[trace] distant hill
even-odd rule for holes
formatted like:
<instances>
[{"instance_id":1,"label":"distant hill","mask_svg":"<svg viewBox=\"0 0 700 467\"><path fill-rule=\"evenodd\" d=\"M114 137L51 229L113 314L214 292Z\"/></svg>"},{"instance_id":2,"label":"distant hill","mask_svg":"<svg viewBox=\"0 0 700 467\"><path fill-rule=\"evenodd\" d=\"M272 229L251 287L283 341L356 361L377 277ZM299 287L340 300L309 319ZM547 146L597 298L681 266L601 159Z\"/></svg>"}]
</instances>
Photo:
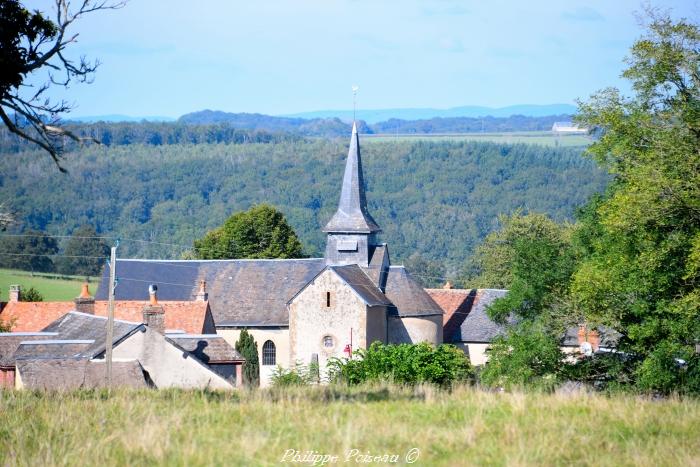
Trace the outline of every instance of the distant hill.
<instances>
[{"instance_id":1,"label":"distant hill","mask_svg":"<svg viewBox=\"0 0 700 467\"><path fill-rule=\"evenodd\" d=\"M358 120L358 132L365 134L426 134L531 131L549 131L555 121L569 120L572 114L548 114L544 116L526 116L519 113L502 117L438 117L414 120L392 119L368 124L363 120ZM225 124L237 129L260 130L271 132L284 132L298 134L305 136L345 136L350 132L351 124L337 117L329 118L318 118L282 117L259 114L239 113L231 113L220 111L205 110L184 115L178 119L178 123L197 125Z\"/></svg>"},{"instance_id":2,"label":"distant hill","mask_svg":"<svg viewBox=\"0 0 700 467\"><path fill-rule=\"evenodd\" d=\"M168 122L175 121L175 118L160 116L152 116L136 117L118 114L107 114L109 115L87 116L71 116L64 120L71 122L93 123L100 122L139 122L143 121L156 122Z\"/></svg>"},{"instance_id":3,"label":"distant hill","mask_svg":"<svg viewBox=\"0 0 700 467\"><path fill-rule=\"evenodd\" d=\"M357 118L372 124L391 119L418 120L438 118L468 117L472 118L491 117L505 118L514 115L520 115L532 117L539 117L551 115L564 114L570 115L576 113L577 107L567 104L552 104L550 105L518 105L496 108L477 106L463 106L446 109L424 108L400 109L378 109L372 110L362 109L357 111ZM352 120L353 110L323 110L283 115L283 117L312 119L325 118L339 118L343 120Z\"/></svg>"}]
</instances>

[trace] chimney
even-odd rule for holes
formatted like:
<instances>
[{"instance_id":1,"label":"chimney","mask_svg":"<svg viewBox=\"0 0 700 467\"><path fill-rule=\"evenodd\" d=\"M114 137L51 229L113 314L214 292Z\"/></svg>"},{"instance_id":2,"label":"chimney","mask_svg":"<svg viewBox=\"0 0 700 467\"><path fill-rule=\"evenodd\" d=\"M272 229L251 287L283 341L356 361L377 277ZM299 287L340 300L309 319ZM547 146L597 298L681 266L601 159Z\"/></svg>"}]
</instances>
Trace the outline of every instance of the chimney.
<instances>
[{"instance_id":1,"label":"chimney","mask_svg":"<svg viewBox=\"0 0 700 467\"><path fill-rule=\"evenodd\" d=\"M442 288L446 290L451 289L453 289L453 284L448 280L443 286Z\"/></svg>"},{"instance_id":2,"label":"chimney","mask_svg":"<svg viewBox=\"0 0 700 467\"><path fill-rule=\"evenodd\" d=\"M162 334L165 332L165 326L164 317L165 313L163 307L157 303L157 286L152 284L149 288L150 301L148 305L144 306L142 311L143 315L143 322L151 329Z\"/></svg>"},{"instance_id":3,"label":"chimney","mask_svg":"<svg viewBox=\"0 0 700 467\"><path fill-rule=\"evenodd\" d=\"M75 306L75 310L79 312L90 314L94 314L95 310L95 298L90 294L89 289L89 285L86 281L82 286L82 289L80 295L74 299Z\"/></svg>"},{"instance_id":4,"label":"chimney","mask_svg":"<svg viewBox=\"0 0 700 467\"><path fill-rule=\"evenodd\" d=\"M18 302L20 299L20 285L10 285L9 296L9 302Z\"/></svg>"},{"instance_id":5,"label":"chimney","mask_svg":"<svg viewBox=\"0 0 700 467\"><path fill-rule=\"evenodd\" d=\"M591 347L594 352L598 350L600 343L600 338L599 333L595 330L589 330L586 325L580 325L578 331L578 340L579 346L585 342L591 343Z\"/></svg>"},{"instance_id":6,"label":"chimney","mask_svg":"<svg viewBox=\"0 0 700 467\"><path fill-rule=\"evenodd\" d=\"M199 290L196 295L195 298L196 301L207 301L208 299L208 294L206 291L206 281L204 280L200 280L199 285Z\"/></svg>"}]
</instances>

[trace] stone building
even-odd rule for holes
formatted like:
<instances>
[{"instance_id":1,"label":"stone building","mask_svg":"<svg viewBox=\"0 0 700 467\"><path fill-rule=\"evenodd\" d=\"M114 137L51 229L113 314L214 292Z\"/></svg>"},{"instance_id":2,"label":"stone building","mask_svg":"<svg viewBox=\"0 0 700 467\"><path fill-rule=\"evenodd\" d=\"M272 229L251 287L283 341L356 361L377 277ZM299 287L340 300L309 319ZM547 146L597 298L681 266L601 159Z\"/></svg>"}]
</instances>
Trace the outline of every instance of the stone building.
<instances>
[{"instance_id":1,"label":"stone building","mask_svg":"<svg viewBox=\"0 0 700 467\"><path fill-rule=\"evenodd\" d=\"M120 281L116 292L118 300L144 300L143 283L157 284L162 300L179 301L193 300L197 296L199 282L206 281L209 304L217 334L234 346L242 329L247 329L257 341L261 368L261 381L266 384L275 366L289 367L298 362L306 364L317 358L322 367L328 358L346 356L346 352L368 347L373 341L388 343L416 343L424 341L436 344L443 342L443 311L404 267L391 265L388 244L378 242L377 235L382 230L367 210L359 138L354 125L337 210L323 230L328 238L324 258L300 259L178 261L119 259L116 263L116 274ZM109 270L104 271L97 298L103 300L107 297Z\"/></svg>"}]
</instances>

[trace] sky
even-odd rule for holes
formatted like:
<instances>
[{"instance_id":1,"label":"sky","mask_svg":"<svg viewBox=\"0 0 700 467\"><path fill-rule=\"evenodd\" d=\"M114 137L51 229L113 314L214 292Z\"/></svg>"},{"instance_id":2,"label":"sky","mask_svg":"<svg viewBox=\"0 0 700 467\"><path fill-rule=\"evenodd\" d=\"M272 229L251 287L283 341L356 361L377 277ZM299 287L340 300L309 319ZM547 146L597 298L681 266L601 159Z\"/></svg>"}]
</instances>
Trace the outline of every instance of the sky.
<instances>
[{"instance_id":1,"label":"sky","mask_svg":"<svg viewBox=\"0 0 700 467\"><path fill-rule=\"evenodd\" d=\"M56 89L51 95L74 104L73 116L120 114L132 116L158 116L177 117L185 113L205 109L278 115L305 111L352 108L352 85L359 85L358 108L447 108L468 105L499 107L520 104L573 103L608 85L629 89L620 76L629 47L644 33L637 14L643 9L640 1L618 0L515 1L399 0L131 0L120 10L90 13L74 24L73 31L79 33L78 42L70 46L69 56L96 58L102 63L92 84L74 84L68 90ZM699 0L659 0L651 4L671 11L673 17L700 18ZM25 7L54 13L51 0L24 1ZM32 76L30 82L39 83L46 75Z\"/></svg>"}]
</instances>

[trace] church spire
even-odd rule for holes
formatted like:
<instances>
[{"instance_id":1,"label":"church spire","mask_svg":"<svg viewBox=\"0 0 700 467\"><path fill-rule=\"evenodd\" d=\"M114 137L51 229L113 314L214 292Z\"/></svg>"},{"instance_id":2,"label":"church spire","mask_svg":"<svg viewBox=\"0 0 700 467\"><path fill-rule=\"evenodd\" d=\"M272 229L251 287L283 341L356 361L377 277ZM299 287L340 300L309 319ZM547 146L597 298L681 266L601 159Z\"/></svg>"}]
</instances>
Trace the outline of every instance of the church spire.
<instances>
[{"instance_id":1,"label":"church spire","mask_svg":"<svg viewBox=\"0 0 700 467\"><path fill-rule=\"evenodd\" d=\"M353 122L352 135L344 175L340 199L337 211L322 231L329 233L361 233L372 234L382 231L367 210L360 150L359 139L355 122Z\"/></svg>"}]
</instances>

